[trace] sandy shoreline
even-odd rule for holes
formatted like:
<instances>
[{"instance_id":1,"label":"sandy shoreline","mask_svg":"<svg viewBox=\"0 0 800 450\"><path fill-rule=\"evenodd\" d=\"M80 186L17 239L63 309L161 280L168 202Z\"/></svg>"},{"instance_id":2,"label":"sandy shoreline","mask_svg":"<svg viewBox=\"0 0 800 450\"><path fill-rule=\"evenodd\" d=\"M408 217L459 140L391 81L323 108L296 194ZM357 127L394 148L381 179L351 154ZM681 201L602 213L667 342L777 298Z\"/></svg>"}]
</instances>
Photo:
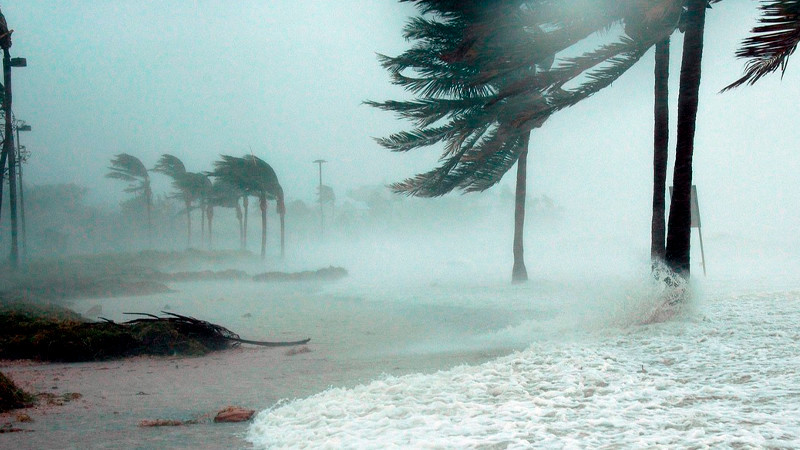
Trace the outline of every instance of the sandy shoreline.
<instances>
[{"instance_id":1,"label":"sandy shoreline","mask_svg":"<svg viewBox=\"0 0 800 450\"><path fill-rule=\"evenodd\" d=\"M23 424L15 421L16 412L0 415L0 425L11 421L14 426L31 432L0 433L0 448L242 448L250 445L243 439L249 424L214 424L210 418L192 426L141 428L138 423L148 419L188 420L206 417L231 404L261 411L284 399L304 398L332 387L351 387L383 376L435 371L459 365L480 363L511 351L509 347L488 345L473 349L457 345L427 350L431 342L453 343L487 325L488 311L471 308L366 301L348 290L332 290L315 284L263 285L228 282L178 284L179 291L165 294L75 301L71 307L82 313L99 303L103 308L102 316L124 321L123 311L157 312L168 303L176 312L185 313L229 327L246 338L284 340L310 337L309 352L289 355L290 348L268 348L244 346L199 357L141 357L92 363L42 363L30 361L0 361L0 369L28 392L79 393L82 397L59 406L41 406L23 411L34 420ZM507 323L513 311L498 311L491 328Z\"/></svg>"},{"instance_id":2,"label":"sandy shoreline","mask_svg":"<svg viewBox=\"0 0 800 450\"><path fill-rule=\"evenodd\" d=\"M285 349L239 348L194 358L172 357L137 357L123 360L87 363L52 364L27 361L0 361L0 369L27 391L52 393L60 396L67 393L81 393L81 398L56 406L43 404L34 408L14 411L0 415L0 423L12 422L14 426L29 432L0 434L0 448L153 448L166 447L201 448L240 448L250 446L243 438L249 424L214 424L211 419L216 412L229 404L260 410L271 406L280 400L306 397L332 386L353 386L387 374L397 375L422 371L429 372L466 362L477 363L498 355L489 353L434 355L395 359L336 360L325 356L325 350L309 345L311 352L289 355ZM137 425L144 419L168 419L187 420L200 418L200 424L175 427L143 428ZM20 412L30 415L34 422L20 423L14 418Z\"/></svg>"}]
</instances>

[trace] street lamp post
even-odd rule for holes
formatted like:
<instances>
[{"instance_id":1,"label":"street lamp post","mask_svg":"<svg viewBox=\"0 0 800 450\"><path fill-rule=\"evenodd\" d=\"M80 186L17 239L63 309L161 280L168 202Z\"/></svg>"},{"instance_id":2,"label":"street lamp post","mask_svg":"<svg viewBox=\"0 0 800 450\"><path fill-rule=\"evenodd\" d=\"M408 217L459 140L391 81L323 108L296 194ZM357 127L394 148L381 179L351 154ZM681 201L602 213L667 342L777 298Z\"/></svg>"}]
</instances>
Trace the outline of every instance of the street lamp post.
<instances>
[{"instance_id":1,"label":"street lamp post","mask_svg":"<svg viewBox=\"0 0 800 450\"><path fill-rule=\"evenodd\" d=\"M322 191L322 165L328 161L320 159L313 161L313 163L318 164L319 170L319 196L320 218L320 237L322 238L324 235L324 223L323 214Z\"/></svg>"},{"instance_id":2,"label":"street lamp post","mask_svg":"<svg viewBox=\"0 0 800 450\"><path fill-rule=\"evenodd\" d=\"M17 219L16 196L16 167L11 106L12 102L11 75L11 67L26 67L26 60L23 58L11 58L8 47L3 47L3 54L4 87L5 91L3 106L5 117L5 127L3 152L7 157L9 180L9 199L11 226L11 245L10 262L12 266L16 268L19 262L18 235Z\"/></svg>"},{"instance_id":3,"label":"street lamp post","mask_svg":"<svg viewBox=\"0 0 800 450\"><path fill-rule=\"evenodd\" d=\"M19 185L19 199L22 239L22 250L23 258L27 257L26 225L25 216L25 208L23 182L23 162L27 160L27 153L22 153L27 149L20 144L19 131L30 131L33 129L26 122L19 120L16 125L17 160Z\"/></svg>"}]
</instances>

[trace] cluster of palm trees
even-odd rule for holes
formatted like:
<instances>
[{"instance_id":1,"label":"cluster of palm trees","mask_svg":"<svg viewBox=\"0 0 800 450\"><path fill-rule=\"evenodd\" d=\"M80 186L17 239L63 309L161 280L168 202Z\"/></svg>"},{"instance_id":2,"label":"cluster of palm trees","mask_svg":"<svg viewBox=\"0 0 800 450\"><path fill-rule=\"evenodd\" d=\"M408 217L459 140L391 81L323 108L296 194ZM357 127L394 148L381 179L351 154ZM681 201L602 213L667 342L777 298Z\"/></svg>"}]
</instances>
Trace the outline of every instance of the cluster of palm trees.
<instances>
[{"instance_id":1,"label":"cluster of palm trees","mask_svg":"<svg viewBox=\"0 0 800 450\"><path fill-rule=\"evenodd\" d=\"M528 148L532 131L542 126L552 114L574 105L610 85L655 46L654 176L651 256L655 265L663 263L675 272L688 278L691 222L690 203L695 128L698 105L706 10L719 0L399 0L414 3L421 14L409 20L403 34L413 45L397 57L380 56L381 64L391 73L392 81L417 97L411 100L366 103L412 121L415 128L378 139L379 144L397 153L443 143L440 166L391 186L395 192L413 196L436 197L458 189L467 192L482 191L498 183L508 170L517 164L513 282L527 280L523 256L522 230L524 225ZM783 67L800 39L800 0L763 0L761 23L738 55L750 59L745 76L731 86L754 82L765 74ZM668 223L665 217L669 112L667 84L670 36L677 31L684 33L672 193ZM593 38L612 35L611 30L621 30L617 38L579 56L561 57L577 44L583 46Z\"/></svg>"},{"instance_id":2,"label":"cluster of palm trees","mask_svg":"<svg viewBox=\"0 0 800 450\"><path fill-rule=\"evenodd\" d=\"M151 188L150 171L165 175L171 179L174 191L170 196L183 202L185 208L187 228L187 246L192 247L192 211L200 210L201 235L204 239L206 220L208 225L208 244L212 247L212 227L215 207L235 209L239 225L240 245L243 250L247 245L247 228L249 196L258 198L261 215L261 254L262 260L266 255L267 221L268 201L276 201L278 213L280 217L281 239L281 257L285 250L285 207L283 190L275 172L269 164L254 155L239 157L221 155L221 159L213 163L213 170L206 172L189 172L182 161L174 155L164 154L159 158L154 167L150 170L135 156L125 153L121 153L112 158L107 177L124 181L129 183L124 191L140 197L144 200L148 223L148 230L152 229L151 211L153 194Z\"/></svg>"}]
</instances>

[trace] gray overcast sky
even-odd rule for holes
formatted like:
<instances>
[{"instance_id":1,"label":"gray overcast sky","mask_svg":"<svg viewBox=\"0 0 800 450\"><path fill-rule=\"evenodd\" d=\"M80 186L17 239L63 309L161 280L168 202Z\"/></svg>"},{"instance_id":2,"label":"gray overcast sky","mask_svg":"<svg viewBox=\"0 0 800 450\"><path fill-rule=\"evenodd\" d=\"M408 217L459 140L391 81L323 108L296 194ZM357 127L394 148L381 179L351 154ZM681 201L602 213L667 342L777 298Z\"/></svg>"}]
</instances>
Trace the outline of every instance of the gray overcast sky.
<instances>
[{"instance_id":1,"label":"gray overcast sky","mask_svg":"<svg viewBox=\"0 0 800 450\"><path fill-rule=\"evenodd\" d=\"M195 1L28 0L1 4L10 28L15 29L12 55L28 57L28 68L14 70L15 113L32 124L34 131L21 138L34 154L26 169L27 181L36 184L73 181L91 188L95 199L105 198L112 204L123 197L121 184L103 178L110 158L121 151L138 155L150 168L162 152L176 154L194 171L207 170L220 153L243 154L251 149L274 166L289 197L312 201L316 180L312 159L327 158L326 177L339 195L358 185L394 182L429 167L439 155L434 149L413 154L394 155L378 147L370 138L408 127L390 114L360 105L364 99L384 100L403 96L376 62L375 53L397 54L407 46L399 33L412 7L387 0L297 1ZM756 19L755 1L727 0L709 12L695 167L705 225L797 229L798 221L800 156L797 152L800 130L794 121L800 96L800 57L795 56L783 81L774 75L757 86L722 95L716 92L741 73L742 64L732 54ZM531 192L546 193L568 208L585 209L588 220L610 214L618 222L649 220L652 146L652 57L651 53L611 88L550 120L531 140ZM672 91L673 145L681 35L673 39ZM169 188L162 179L161 193Z\"/></svg>"}]
</instances>

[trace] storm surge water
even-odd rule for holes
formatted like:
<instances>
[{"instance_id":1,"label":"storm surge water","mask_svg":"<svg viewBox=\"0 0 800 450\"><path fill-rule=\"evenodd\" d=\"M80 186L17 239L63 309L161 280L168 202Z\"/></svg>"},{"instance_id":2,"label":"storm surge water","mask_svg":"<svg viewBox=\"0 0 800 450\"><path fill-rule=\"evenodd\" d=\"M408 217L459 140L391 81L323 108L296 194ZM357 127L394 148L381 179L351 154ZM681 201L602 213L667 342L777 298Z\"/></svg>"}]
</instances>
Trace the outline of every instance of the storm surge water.
<instances>
[{"instance_id":1,"label":"storm surge water","mask_svg":"<svg viewBox=\"0 0 800 450\"><path fill-rule=\"evenodd\" d=\"M800 362L796 346L800 333L795 326L800 317L800 293L796 292L709 297L690 314L668 322L644 325L629 323L594 328L580 327L556 339L543 329L539 336L551 336L523 350L480 365L456 367L435 373L382 378L350 389L334 388L304 399L281 403L258 414L247 438L258 447L355 447L359 448L500 446L505 447L580 446L759 446L794 447L800 444L800 374L795 369ZM532 333L534 325L526 323L502 333Z\"/></svg>"}]
</instances>

